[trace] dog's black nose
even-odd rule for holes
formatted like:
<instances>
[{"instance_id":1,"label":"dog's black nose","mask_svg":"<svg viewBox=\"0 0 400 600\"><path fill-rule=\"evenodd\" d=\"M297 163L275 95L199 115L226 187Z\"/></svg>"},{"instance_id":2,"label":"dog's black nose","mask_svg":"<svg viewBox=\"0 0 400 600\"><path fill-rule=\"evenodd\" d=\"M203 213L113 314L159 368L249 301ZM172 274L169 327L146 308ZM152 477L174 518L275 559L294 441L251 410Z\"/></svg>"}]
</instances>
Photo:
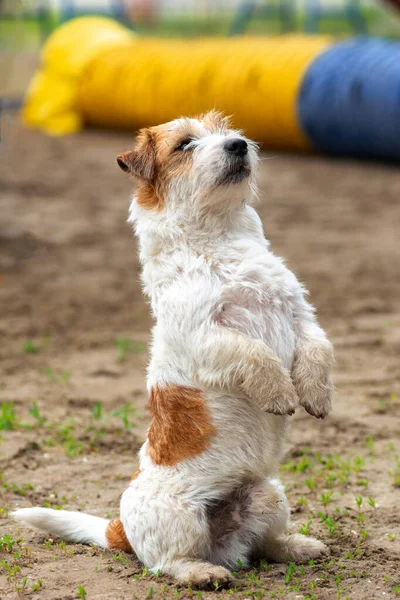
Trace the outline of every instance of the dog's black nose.
<instances>
[{"instance_id":1,"label":"dog's black nose","mask_svg":"<svg viewBox=\"0 0 400 600\"><path fill-rule=\"evenodd\" d=\"M235 138L227 140L224 144L224 149L231 154L242 157L246 155L248 151L248 145L246 141L240 138Z\"/></svg>"}]
</instances>

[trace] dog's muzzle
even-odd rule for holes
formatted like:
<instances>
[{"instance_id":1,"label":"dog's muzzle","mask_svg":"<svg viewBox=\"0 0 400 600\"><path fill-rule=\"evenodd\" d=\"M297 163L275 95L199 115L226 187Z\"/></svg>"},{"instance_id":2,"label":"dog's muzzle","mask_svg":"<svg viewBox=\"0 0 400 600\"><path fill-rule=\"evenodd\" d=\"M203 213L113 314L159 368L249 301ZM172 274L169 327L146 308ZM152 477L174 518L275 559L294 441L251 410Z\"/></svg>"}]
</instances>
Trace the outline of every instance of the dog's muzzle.
<instances>
[{"instance_id":1,"label":"dog's muzzle","mask_svg":"<svg viewBox=\"0 0 400 600\"><path fill-rule=\"evenodd\" d=\"M233 138L225 141L223 147L226 158L226 170L219 180L218 185L226 185L238 183L250 176L251 172L248 156L248 144L243 138Z\"/></svg>"}]
</instances>

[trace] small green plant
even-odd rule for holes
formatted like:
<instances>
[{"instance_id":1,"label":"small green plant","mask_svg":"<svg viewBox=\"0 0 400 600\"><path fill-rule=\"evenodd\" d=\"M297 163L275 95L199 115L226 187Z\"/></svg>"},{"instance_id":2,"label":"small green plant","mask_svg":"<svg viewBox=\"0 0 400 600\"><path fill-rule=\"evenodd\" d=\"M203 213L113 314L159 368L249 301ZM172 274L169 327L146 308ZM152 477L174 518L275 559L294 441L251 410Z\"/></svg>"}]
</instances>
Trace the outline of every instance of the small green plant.
<instances>
[{"instance_id":1,"label":"small green plant","mask_svg":"<svg viewBox=\"0 0 400 600\"><path fill-rule=\"evenodd\" d=\"M14 429L17 423L16 418L14 403L9 403L3 402L0 406L0 430L10 430Z\"/></svg>"},{"instance_id":2,"label":"small green plant","mask_svg":"<svg viewBox=\"0 0 400 600\"><path fill-rule=\"evenodd\" d=\"M33 401L31 408L29 409L29 413L36 421L38 426L42 426L46 421L46 418L41 415L36 401Z\"/></svg>"},{"instance_id":3,"label":"small green plant","mask_svg":"<svg viewBox=\"0 0 400 600\"><path fill-rule=\"evenodd\" d=\"M361 496L357 496L355 499L355 501L359 510L360 510L363 503L363 498Z\"/></svg>"},{"instance_id":4,"label":"small green plant","mask_svg":"<svg viewBox=\"0 0 400 600\"><path fill-rule=\"evenodd\" d=\"M388 409L388 407L386 401L383 399L378 399L378 403L375 412L380 413L386 413Z\"/></svg>"},{"instance_id":5,"label":"small green plant","mask_svg":"<svg viewBox=\"0 0 400 600\"><path fill-rule=\"evenodd\" d=\"M260 570L264 571L268 571L270 568L270 564L265 559L261 559L259 565Z\"/></svg>"},{"instance_id":6,"label":"small green plant","mask_svg":"<svg viewBox=\"0 0 400 600\"><path fill-rule=\"evenodd\" d=\"M376 502L372 497L368 497L368 502L369 506L371 506L374 510L376 507Z\"/></svg>"},{"instance_id":7,"label":"small green plant","mask_svg":"<svg viewBox=\"0 0 400 600\"><path fill-rule=\"evenodd\" d=\"M9 566L7 574L9 579L10 579L19 573L20 573L21 569L20 565L16 564L12 565L7 565Z\"/></svg>"},{"instance_id":8,"label":"small green plant","mask_svg":"<svg viewBox=\"0 0 400 600\"><path fill-rule=\"evenodd\" d=\"M77 440L74 434L75 430L75 426L72 421L68 423L61 425L54 433L53 437L48 438L43 441L48 446L55 446L62 445L64 449L66 455L70 457L75 457L82 452L84 447L83 443Z\"/></svg>"},{"instance_id":9,"label":"small green plant","mask_svg":"<svg viewBox=\"0 0 400 600\"><path fill-rule=\"evenodd\" d=\"M329 491L321 494L321 499L325 507L326 506L327 506L331 500L331 499L333 495L333 490L331 490Z\"/></svg>"},{"instance_id":10,"label":"small green plant","mask_svg":"<svg viewBox=\"0 0 400 600\"><path fill-rule=\"evenodd\" d=\"M359 457L355 457L353 463L353 469L354 473L359 473L365 465L365 461L363 458Z\"/></svg>"},{"instance_id":11,"label":"small green plant","mask_svg":"<svg viewBox=\"0 0 400 600\"><path fill-rule=\"evenodd\" d=\"M11 535L7 534L3 535L5 536L0 537L0 551L12 552L14 545L19 543L22 540L14 540L14 539Z\"/></svg>"},{"instance_id":12,"label":"small green plant","mask_svg":"<svg viewBox=\"0 0 400 600\"><path fill-rule=\"evenodd\" d=\"M367 479L358 479L356 482L357 485L359 486L368 487L369 483Z\"/></svg>"},{"instance_id":13,"label":"small green plant","mask_svg":"<svg viewBox=\"0 0 400 600\"><path fill-rule=\"evenodd\" d=\"M23 484L22 486L18 486L17 484L13 483L10 484L6 482L2 481L2 487L12 492L17 495L24 496L26 495L28 491L32 491L34 488L32 484L30 483Z\"/></svg>"},{"instance_id":14,"label":"small green plant","mask_svg":"<svg viewBox=\"0 0 400 600\"><path fill-rule=\"evenodd\" d=\"M365 521L365 514L363 512L359 513L356 517L356 521L357 520L361 523L363 524Z\"/></svg>"},{"instance_id":15,"label":"small green plant","mask_svg":"<svg viewBox=\"0 0 400 600\"><path fill-rule=\"evenodd\" d=\"M43 580L39 579L32 585L32 591L39 591L42 587L42 581Z\"/></svg>"},{"instance_id":16,"label":"small green plant","mask_svg":"<svg viewBox=\"0 0 400 600\"><path fill-rule=\"evenodd\" d=\"M310 520L306 523L301 525L299 529L299 533L300 533L307 536L310 534L310 529L312 522L312 520Z\"/></svg>"},{"instance_id":17,"label":"small green plant","mask_svg":"<svg viewBox=\"0 0 400 600\"><path fill-rule=\"evenodd\" d=\"M146 600L151 600L153 597L155 592L154 588L150 586L148 589L147 593Z\"/></svg>"},{"instance_id":18,"label":"small green plant","mask_svg":"<svg viewBox=\"0 0 400 600\"><path fill-rule=\"evenodd\" d=\"M322 522L324 523L328 530L329 535L334 535L336 532L337 526L333 518L319 511L318 516L320 517Z\"/></svg>"},{"instance_id":19,"label":"small green plant","mask_svg":"<svg viewBox=\"0 0 400 600\"><path fill-rule=\"evenodd\" d=\"M135 410L130 403L126 403L126 404L119 408L111 411L110 415L119 418L122 422L126 430L132 429L135 425L131 418L137 414Z\"/></svg>"},{"instance_id":20,"label":"small green plant","mask_svg":"<svg viewBox=\"0 0 400 600\"><path fill-rule=\"evenodd\" d=\"M366 445L369 451L372 453L374 449L374 439L372 436L368 436L366 440Z\"/></svg>"},{"instance_id":21,"label":"small green plant","mask_svg":"<svg viewBox=\"0 0 400 600\"><path fill-rule=\"evenodd\" d=\"M120 562L124 564L128 563L128 561L121 552L117 555L113 555L112 560L116 562Z\"/></svg>"},{"instance_id":22,"label":"small green plant","mask_svg":"<svg viewBox=\"0 0 400 600\"><path fill-rule=\"evenodd\" d=\"M127 360L128 354L133 353L140 353L145 349L146 345L144 342L139 341L135 341L122 337L117 339L114 343L118 351L118 355L117 358L118 362L124 362Z\"/></svg>"},{"instance_id":23,"label":"small green plant","mask_svg":"<svg viewBox=\"0 0 400 600\"><path fill-rule=\"evenodd\" d=\"M23 592L23 591L26 587L27 583L27 577L24 577L21 583L21 586L17 586L16 584L15 588L16 592L17 592L19 596L20 594L18 593Z\"/></svg>"},{"instance_id":24,"label":"small green plant","mask_svg":"<svg viewBox=\"0 0 400 600\"><path fill-rule=\"evenodd\" d=\"M39 346L30 340L29 340L24 344L23 349L23 351L28 354L36 353L39 352Z\"/></svg>"},{"instance_id":25,"label":"small green plant","mask_svg":"<svg viewBox=\"0 0 400 600\"><path fill-rule=\"evenodd\" d=\"M91 410L91 412L94 418L97 419L101 419L103 416L103 410L102 403L100 402L96 402L93 406Z\"/></svg>"},{"instance_id":26,"label":"small green plant","mask_svg":"<svg viewBox=\"0 0 400 600\"><path fill-rule=\"evenodd\" d=\"M42 374L46 376L50 381L61 383L68 383L72 376L72 374L70 371L64 370L57 371L51 367L49 366L42 371Z\"/></svg>"},{"instance_id":27,"label":"small green plant","mask_svg":"<svg viewBox=\"0 0 400 600\"><path fill-rule=\"evenodd\" d=\"M290 562L289 561L285 577L285 583L288 585L291 581L295 573L296 573L297 567L294 563Z\"/></svg>"},{"instance_id":28,"label":"small green plant","mask_svg":"<svg viewBox=\"0 0 400 600\"><path fill-rule=\"evenodd\" d=\"M77 597L80 599L85 600L87 596L87 593L84 587L82 586L78 586L77 591Z\"/></svg>"}]
</instances>

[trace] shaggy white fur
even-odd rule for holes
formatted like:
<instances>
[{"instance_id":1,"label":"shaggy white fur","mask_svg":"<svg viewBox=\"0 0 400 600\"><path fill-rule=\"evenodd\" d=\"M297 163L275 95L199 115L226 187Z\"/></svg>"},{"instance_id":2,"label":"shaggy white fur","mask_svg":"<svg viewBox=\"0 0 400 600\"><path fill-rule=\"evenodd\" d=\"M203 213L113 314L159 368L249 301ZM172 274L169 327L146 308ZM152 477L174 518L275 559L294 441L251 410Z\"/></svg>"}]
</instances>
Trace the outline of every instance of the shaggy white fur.
<instances>
[{"instance_id":1,"label":"shaggy white fur","mask_svg":"<svg viewBox=\"0 0 400 600\"><path fill-rule=\"evenodd\" d=\"M332 346L317 323L313 307L305 300L305 290L281 260L270 251L260 220L252 205L256 191L255 182L258 158L256 145L236 131L230 130L223 119L219 128L209 128L207 119L174 120L163 132L148 159L156 162L145 169L152 173L160 157L160 143L171 145L170 153L179 152L190 168L181 169L164 190L162 210L145 208L134 196L129 217L139 240L143 285L156 319L148 375L148 390L174 385L200 389L216 432L206 451L170 466L155 464L149 455L148 440L140 450L140 472L122 495L120 515L126 535L138 558L152 570L165 573L202 588L217 581L228 584L239 561L247 566L253 558L263 556L273 560L307 561L326 552L326 547L315 539L299 535L288 535L289 510L284 491L275 475L284 452L289 417L300 404L313 416L325 417L331 409L331 368L333 360ZM99 534L91 536L92 522L87 521L87 535L76 534L76 518L72 514L70 529L63 513L63 527L54 527L55 513L47 518L27 510L14 512L14 517L77 541L92 540L99 543ZM179 146L168 141L184 127L186 138ZM140 159L141 146L136 151Z\"/></svg>"}]
</instances>

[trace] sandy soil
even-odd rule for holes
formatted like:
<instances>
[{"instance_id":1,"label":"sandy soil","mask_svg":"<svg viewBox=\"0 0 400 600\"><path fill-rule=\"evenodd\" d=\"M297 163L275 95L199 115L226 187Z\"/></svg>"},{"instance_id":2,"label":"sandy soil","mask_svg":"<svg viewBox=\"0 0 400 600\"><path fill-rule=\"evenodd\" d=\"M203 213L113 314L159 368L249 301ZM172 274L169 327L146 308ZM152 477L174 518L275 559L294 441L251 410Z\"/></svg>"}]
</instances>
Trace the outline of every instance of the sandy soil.
<instances>
[{"instance_id":1,"label":"sandy soil","mask_svg":"<svg viewBox=\"0 0 400 600\"><path fill-rule=\"evenodd\" d=\"M89 131L71 138L51 139L23 129L14 117L6 120L0 152L0 435L0 497L1 535L11 534L15 544L3 537L0 555L0 599L41 599L214 598L393 598L400 593L400 365L400 266L399 221L400 176L393 166L284 155L263 163L260 210L271 245L308 286L322 323L333 340L337 351L335 412L322 423L299 411L293 420L291 443L282 473L293 511L293 529L319 536L330 546L331 560L303 566L260 564L248 573L239 569L236 589L198 593L176 586L168 577L150 575L131 556L47 539L45 535L16 527L7 517L8 510L37 504L83 510L100 516L117 515L119 497L136 467L136 453L148 423L144 377L150 317L140 292L135 244L126 221L130 184L115 165L116 153L130 146L130 135Z\"/></svg>"}]
</instances>

